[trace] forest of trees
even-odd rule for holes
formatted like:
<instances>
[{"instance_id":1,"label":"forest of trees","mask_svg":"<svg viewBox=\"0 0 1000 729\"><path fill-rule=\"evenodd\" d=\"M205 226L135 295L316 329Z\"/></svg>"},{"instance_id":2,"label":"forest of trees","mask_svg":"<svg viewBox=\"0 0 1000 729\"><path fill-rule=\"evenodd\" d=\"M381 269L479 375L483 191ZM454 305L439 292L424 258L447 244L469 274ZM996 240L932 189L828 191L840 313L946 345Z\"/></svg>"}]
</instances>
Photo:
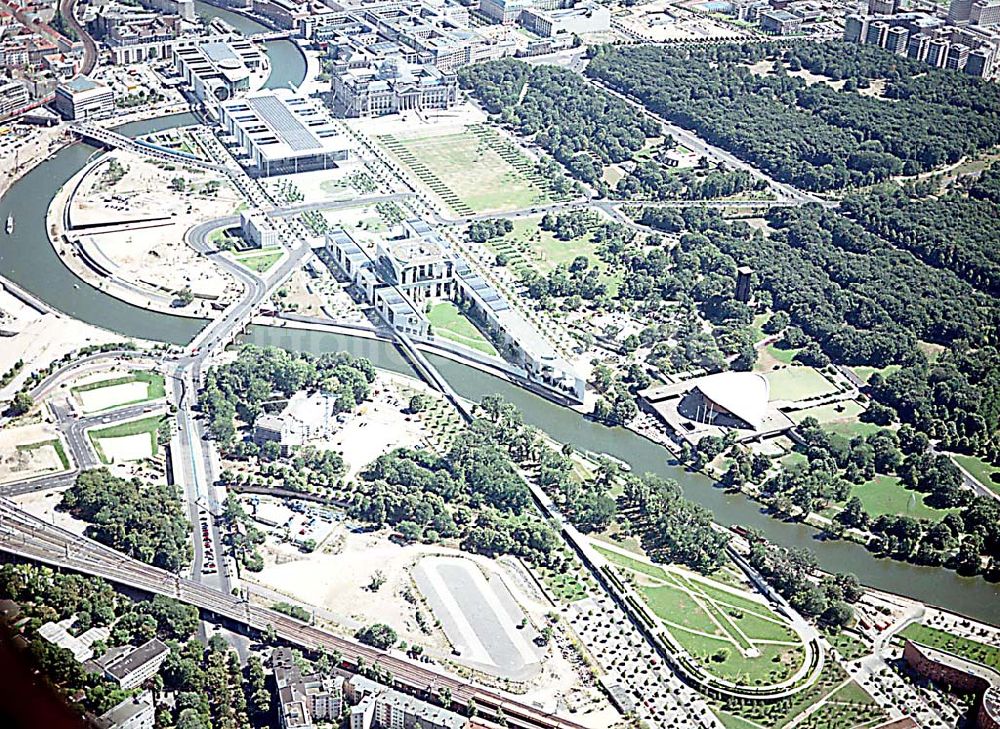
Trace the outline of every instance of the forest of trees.
<instances>
[{"instance_id":1,"label":"forest of trees","mask_svg":"<svg viewBox=\"0 0 1000 729\"><path fill-rule=\"evenodd\" d=\"M993 84L961 73L939 69L869 46L830 41L825 43L769 44L716 44L693 47L650 45L603 46L595 49L586 73L615 90L638 99L652 111L743 158L781 180L808 190L820 191L880 182L894 175L911 175L956 161L965 155L1000 143L1000 95ZM810 83L788 72L803 68L847 81L842 90L825 83ZM885 79L884 99L857 92L875 79ZM772 73L754 73L749 66L768 59L781 60Z\"/></svg>"},{"instance_id":2,"label":"forest of trees","mask_svg":"<svg viewBox=\"0 0 1000 729\"><path fill-rule=\"evenodd\" d=\"M593 85L568 69L544 65L530 65L514 59L503 59L464 67L459 72L460 83L477 97L489 113L497 116L500 123L543 148L564 165L574 178L607 191L602 179L604 165L631 160L636 152L643 148L647 139L660 135L660 125L632 107Z\"/></svg>"},{"instance_id":3,"label":"forest of trees","mask_svg":"<svg viewBox=\"0 0 1000 729\"><path fill-rule=\"evenodd\" d=\"M882 187L868 193L849 195L841 202L841 211L873 233L898 247L911 252L929 265L951 270L974 287L995 297L1000 295L1000 250L996 229L997 221L1000 217L1000 205L990 197L996 194L994 178L1000 177L1000 165L994 165L995 172L981 181L972 184L967 195L954 191L939 195L935 184L913 185L903 188L893 185Z\"/></svg>"},{"instance_id":4,"label":"forest of trees","mask_svg":"<svg viewBox=\"0 0 1000 729\"><path fill-rule=\"evenodd\" d=\"M1000 455L997 432L1000 427L1000 355L995 347L1000 336L1000 312L993 298L973 288L949 270L935 268L895 248L835 211L811 205L771 211L767 220L775 232L767 236L742 223L726 221L712 211L644 209L639 220L663 231L693 230L681 237L680 251L723 262L723 270L732 271L737 262L754 267L756 284L806 337L800 346L813 342L833 361L856 365L903 365L885 378L876 374L870 391L877 401L892 408L904 423L910 423L947 448L982 455L996 463ZM648 278L628 277L626 286L669 286L672 279L653 272ZM919 341L936 343L947 348L931 363L922 351ZM707 282L701 282L691 293L712 308ZM724 277L714 284L722 290Z\"/></svg>"},{"instance_id":5,"label":"forest of trees","mask_svg":"<svg viewBox=\"0 0 1000 729\"><path fill-rule=\"evenodd\" d=\"M337 397L335 408L338 412L347 412L370 397L370 385L375 379L375 368L368 360L345 353L325 353L315 357L305 353L294 353L274 347L260 347L245 344L235 361L209 370L206 376L206 385L199 397L199 406L206 416L209 432L224 450L231 448L236 440L236 417L250 426L264 410L266 402L291 397L296 391L320 389Z\"/></svg>"},{"instance_id":6,"label":"forest of trees","mask_svg":"<svg viewBox=\"0 0 1000 729\"><path fill-rule=\"evenodd\" d=\"M145 483L136 478L128 480L113 475L105 468L80 472L73 486L63 493L60 506L88 524L87 536L143 562L175 573L186 566L192 558L191 533L175 487L164 483Z\"/></svg>"},{"instance_id":7,"label":"forest of trees","mask_svg":"<svg viewBox=\"0 0 1000 729\"><path fill-rule=\"evenodd\" d=\"M507 452L492 439L488 422L478 419L470 428L456 437L448 453L440 457L428 451L401 448L379 457L363 472L352 497L351 516L378 525L391 524L404 538L432 543L444 539L458 539L466 551L492 556L514 554L541 565L549 565L559 539L551 528L534 513L529 490L515 469Z\"/></svg>"}]
</instances>

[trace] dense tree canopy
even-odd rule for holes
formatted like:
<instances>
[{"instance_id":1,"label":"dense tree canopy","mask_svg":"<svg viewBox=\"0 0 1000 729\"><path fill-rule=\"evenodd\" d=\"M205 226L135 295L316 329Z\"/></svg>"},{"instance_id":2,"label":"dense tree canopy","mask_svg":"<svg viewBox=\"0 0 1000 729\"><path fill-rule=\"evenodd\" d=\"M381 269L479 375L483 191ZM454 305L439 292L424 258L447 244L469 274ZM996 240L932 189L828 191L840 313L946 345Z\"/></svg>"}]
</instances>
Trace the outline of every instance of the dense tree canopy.
<instances>
[{"instance_id":1,"label":"dense tree canopy","mask_svg":"<svg viewBox=\"0 0 1000 729\"><path fill-rule=\"evenodd\" d=\"M189 526L174 486L163 483L144 483L138 479L127 480L114 476L105 468L81 472L74 485L64 492L60 506L91 525L87 528L88 536L141 561L174 572L180 570L190 562L192 555Z\"/></svg>"},{"instance_id":2,"label":"dense tree canopy","mask_svg":"<svg viewBox=\"0 0 1000 729\"><path fill-rule=\"evenodd\" d=\"M960 73L937 69L868 45L804 42L788 47L776 44L716 44L694 47L651 45L607 46L598 49L586 73L614 89L638 99L652 111L755 164L778 179L811 190L827 190L882 181L893 175L913 174L959 160L963 155L1000 143L1000 98L992 84ZM854 82L842 90L823 82L811 84L789 72L781 61L838 79L849 78ZM884 99L847 89L867 86L870 79L885 80ZM779 61L769 73L756 72L756 63L767 60Z\"/></svg>"}]
</instances>

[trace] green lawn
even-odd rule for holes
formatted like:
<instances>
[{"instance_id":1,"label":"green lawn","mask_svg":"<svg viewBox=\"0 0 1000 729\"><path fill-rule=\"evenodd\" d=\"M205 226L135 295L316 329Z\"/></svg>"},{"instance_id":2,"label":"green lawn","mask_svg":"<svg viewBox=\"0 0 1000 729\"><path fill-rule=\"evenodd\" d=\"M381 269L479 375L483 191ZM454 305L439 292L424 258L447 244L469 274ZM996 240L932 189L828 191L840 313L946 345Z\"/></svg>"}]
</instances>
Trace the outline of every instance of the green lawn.
<instances>
[{"instance_id":1,"label":"green lawn","mask_svg":"<svg viewBox=\"0 0 1000 729\"><path fill-rule=\"evenodd\" d=\"M893 476L878 475L873 479L861 485L853 485L850 496L858 496L867 512L874 517L885 514L894 515L904 515L920 518L941 519L949 510L939 510L924 504L925 494L905 488L897 477Z\"/></svg>"},{"instance_id":2,"label":"green lawn","mask_svg":"<svg viewBox=\"0 0 1000 729\"><path fill-rule=\"evenodd\" d=\"M611 270L597 255L597 246L592 233L567 241L558 239L552 231L541 230L542 215L513 220L514 229L503 237L489 241L487 245L494 253L507 255L509 261L508 265L516 269L530 268L544 275L561 265L569 266L577 256L584 256L588 259L589 265L600 273L600 278L608 287L610 293L614 295L621 280L620 272Z\"/></svg>"},{"instance_id":3,"label":"green lawn","mask_svg":"<svg viewBox=\"0 0 1000 729\"><path fill-rule=\"evenodd\" d=\"M642 584L639 590L653 613L665 622L670 634L713 675L748 685L760 685L782 681L798 668L804 656L802 648L794 632L766 605L727 590L712 580L684 576L595 545L595 549L619 567L655 580L656 584ZM756 647L762 655L752 658L746 658L740 650Z\"/></svg>"},{"instance_id":4,"label":"green lawn","mask_svg":"<svg viewBox=\"0 0 1000 729\"><path fill-rule=\"evenodd\" d=\"M920 624L912 624L903 630L899 635L914 642L954 654L965 659L985 665L995 670L1000 670L1000 646L994 646L957 636L942 630Z\"/></svg>"},{"instance_id":5,"label":"green lawn","mask_svg":"<svg viewBox=\"0 0 1000 729\"><path fill-rule=\"evenodd\" d=\"M266 251L262 252L257 250L236 256L236 260L245 267L258 273L263 273L270 269L282 256L283 251L279 249L275 251Z\"/></svg>"},{"instance_id":6,"label":"green lawn","mask_svg":"<svg viewBox=\"0 0 1000 729\"><path fill-rule=\"evenodd\" d=\"M780 348L772 344L765 347L764 350L771 358L785 364L791 364L794 358L801 350L800 348L788 349Z\"/></svg>"},{"instance_id":7,"label":"green lawn","mask_svg":"<svg viewBox=\"0 0 1000 729\"><path fill-rule=\"evenodd\" d=\"M828 661L815 684L784 701L772 703L715 703L714 707L724 725L733 729L780 729L794 722L799 729L858 729L875 726L887 718L868 694L852 681L844 670L836 662ZM802 718L805 711L811 711L817 707L809 716Z\"/></svg>"},{"instance_id":8,"label":"green lawn","mask_svg":"<svg viewBox=\"0 0 1000 729\"><path fill-rule=\"evenodd\" d=\"M453 302L442 301L434 305L428 314L428 318L435 334L475 349L489 355L498 356L498 352L493 345L460 310Z\"/></svg>"},{"instance_id":9,"label":"green lawn","mask_svg":"<svg viewBox=\"0 0 1000 729\"><path fill-rule=\"evenodd\" d=\"M872 374L878 372L884 377L900 369L900 365L888 365L888 366L881 368L866 366L855 366L851 368L858 377L867 383Z\"/></svg>"},{"instance_id":10,"label":"green lawn","mask_svg":"<svg viewBox=\"0 0 1000 729\"><path fill-rule=\"evenodd\" d=\"M163 375L157 372L142 370L133 370L127 375L93 382L71 388L71 393L75 394L135 382L143 382L147 384L147 393L145 397L111 406L102 410L111 410L152 400L164 398L166 394L165 387L165 379Z\"/></svg>"},{"instance_id":11,"label":"green lawn","mask_svg":"<svg viewBox=\"0 0 1000 729\"><path fill-rule=\"evenodd\" d=\"M982 484L996 493L1000 494L1000 469L991 465L982 459L972 456L957 454L952 454L952 458Z\"/></svg>"},{"instance_id":12,"label":"green lawn","mask_svg":"<svg viewBox=\"0 0 1000 729\"><path fill-rule=\"evenodd\" d=\"M805 366L792 366L777 370L773 370L765 373L770 385L770 397L771 401L784 400L795 401L819 396L836 391L836 387L824 376L814 368Z\"/></svg>"},{"instance_id":13,"label":"green lawn","mask_svg":"<svg viewBox=\"0 0 1000 729\"><path fill-rule=\"evenodd\" d=\"M794 422L799 423L807 417L812 417L824 425L831 423L856 421L859 415L866 409L855 401L851 400L803 409L789 414Z\"/></svg>"},{"instance_id":14,"label":"green lawn","mask_svg":"<svg viewBox=\"0 0 1000 729\"><path fill-rule=\"evenodd\" d=\"M512 210L551 202L546 182L537 175L534 164L509 140L484 125L471 125L456 133L428 136L384 135L378 140L427 187L439 197L456 213L464 215L480 212Z\"/></svg>"},{"instance_id":15,"label":"green lawn","mask_svg":"<svg viewBox=\"0 0 1000 729\"><path fill-rule=\"evenodd\" d=\"M872 650L859 640L848 633L843 631L835 633L827 633L826 636L831 645L836 648L842 657L847 661L852 661L870 653Z\"/></svg>"},{"instance_id":16,"label":"green lawn","mask_svg":"<svg viewBox=\"0 0 1000 729\"><path fill-rule=\"evenodd\" d=\"M101 447L100 440L134 435L142 433L149 433L153 455L158 454L157 430L167 417L163 415L155 415L149 417L88 431L88 436L102 463L109 464L109 460Z\"/></svg>"}]
</instances>

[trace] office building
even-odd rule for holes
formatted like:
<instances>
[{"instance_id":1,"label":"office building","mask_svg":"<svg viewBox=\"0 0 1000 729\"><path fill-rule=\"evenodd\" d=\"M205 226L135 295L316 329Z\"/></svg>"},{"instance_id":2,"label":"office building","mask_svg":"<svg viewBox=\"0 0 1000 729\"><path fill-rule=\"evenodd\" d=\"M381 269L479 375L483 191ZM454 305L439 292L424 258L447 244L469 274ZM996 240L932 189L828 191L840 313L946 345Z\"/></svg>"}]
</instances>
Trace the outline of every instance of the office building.
<instances>
[{"instance_id":1,"label":"office building","mask_svg":"<svg viewBox=\"0 0 1000 729\"><path fill-rule=\"evenodd\" d=\"M316 101L286 89L276 89L256 92L239 99L223 102L219 106L219 120L228 145L236 158L252 175L265 176L336 167L338 163L348 159L351 143Z\"/></svg>"},{"instance_id":2,"label":"office building","mask_svg":"<svg viewBox=\"0 0 1000 729\"><path fill-rule=\"evenodd\" d=\"M766 33L778 35L789 35L798 32L801 28L803 21L801 17L785 10L771 10L760 14L760 27Z\"/></svg>"},{"instance_id":3,"label":"office building","mask_svg":"<svg viewBox=\"0 0 1000 729\"><path fill-rule=\"evenodd\" d=\"M241 212L240 217L240 225L242 234L245 240L255 247L262 248L272 247L278 245L278 237L276 229L266 216L260 213Z\"/></svg>"},{"instance_id":4,"label":"office building","mask_svg":"<svg viewBox=\"0 0 1000 729\"><path fill-rule=\"evenodd\" d=\"M267 413L259 415L255 421L252 436L254 443L261 445L267 442L274 442L279 444L282 454L287 455L294 449L315 441L329 439L340 427L336 416L342 411L338 404L338 396L323 392L308 393L301 391L296 393L290 398L281 412L276 414Z\"/></svg>"},{"instance_id":5,"label":"office building","mask_svg":"<svg viewBox=\"0 0 1000 729\"><path fill-rule=\"evenodd\" d=\"M954 70L964 70L968 56L970 52L970 48L962 43L952 43L949 48L946 56L945 67Z\"/></svg>"},{"instance_id":6,"label":"office building","mask_svg":"<svg viewBox=\"0 0 1000 729\"><path fill-rule=\"evenodd\" d=\"M979 77L988 77L992 75L992 66L993 54L987 49L981 48L970 51L967 58L964 70L967 74Z\"/></svg>"},{"instance_id":7,"label":"office building","mask_svg":"<svg viewBox=\"0 0 1000 729\"><path fill-rule=\"evenodd\" d=\"M327 234L326 247L333 264L353 283L389 326L398 332L417 339L435 340L423 309L436 300L452 300L498 342L498 347L507 353L508 361L523 372L523 377L575 402L583 402L585 382L572 366L560 357L551 343L486 281L440 236L421 220L411 220L401 224L399 233L378 242L373 249L361 246L347 231L339 229Z\"/></svg>"},{"instance_id":8,"label":"office building","mask_svg":"<svg viewBox=\"0 0 1000 729\"><path fill-rule=\"evenodd\" d=\"M966 22L970 19L973 0L951 0L947 15L948 24L956 24Z\"/></svg>"},{"instance_id":9,"label":"office building","mask_svg":"<svg viewBox=\"0 0 1000 729\"><path fill-rule=\"evenodd\" d=\"M886 32L884 46L888 52L898 55L906 55L908 48L909 31L905 27L899 26L890 27Z\"/></svg>"},{"instance_id":10,"label":"office building","mask_svg":"<svg viewBox=\"0 0 1000 729\"><path fill-rule=\"evenodd\" d=\"M55 92L54 104L56 109L66 120L78 120L104 118L113 115L115 110L114 99L112 91L109 87L98 83L83 74L75 78L58 85Z\"/></svg>"},{"instance_id":11,"label":"office building","mask_svg":"<svg viewBox=\"0 0 1000 729\"><path fill-rule=\"evenodd\" d=\"M24 108L29 102L29 97L28 90L25 84L18 80L9 79L0 81L0 118L8 116Z\"/></svg>"},{"instance_id":12,"label":"office building","mask_svg":"<svg viewBox=\"0 0 1000 729\"><path fill-rule=\"evenodd\" d=\"M881 46L884 41L884 36L889 26L884 21L871 21L868 25L865 35L865 43L871 45L876 45Z\"/></svg>"},{"instance_id":13,"label":"office building","mask_svg":"<svg viewBox=\"0 0 1000 729\"><path fill-rule=\"evenodd\" d=\"M213 109L218 102L229 100L249 90L251 74L262 66L262 60L256 47L249 40L235 39L175 43L172 50L174 69L194 96L200 101L205 102Z\"/></svg>"},{"instance_id":14,"label":"office building","mask_svg":"<svg viewBox=\"0 0 1000 729\"><path fill-rule=\"evenodd\" d=\"M448 109L456 103L458 98L458 81L455 72L445 72L430 64L416 64L405 61L399 56L393 56L361 68L351 68L332 74L333 110L338 116L353 117L373 117L410 110L421 110Z\"/></svg>"},{"instance_id":15,"label":"office building","mask_svg":"<svg viewBox=\"0 0 1000 729\"><path fill-rule=\"evenodd\" d=\"M100 673L106 678L117 683L119 687L126 690L136 688L155 675L170 652L170 648L156 637L137 648L128 645L112 648L98 658L85 662L84 669L94 673Z\"/></svg>"},{"instance_id":16,"label":"office building","mask_svg":"<svg viewBox=\"0 0 1000 729\"><path fill-rule=\"evenodd\" d=\"M339 720L343 709L343 678L311 674L304 677L295 661L291 650L285 647L274 648L271 657L277 691L279 720L282 729L311 729L316 721L335 722Z\"/></svg>"},{"instance_id":17,"label":"office building","mask_svg":"<svg viewBox=\"0 0 1000 729\"><path fill-rule=\"evenodd\" d=\"M981 27L987 27L1000 24L1000 0L979 0L973 3L970 12L970 22Z\"/></svg>"},{"instance_id":18,"label":"office building","mask_svg":"<svg viewBox=\"0 0 1000 729\"><path fill-rule=\"evenodd\" d=\"M735 296L736 300L744 303L749 302L751 295L751 281L753 269L747 266L742 266L737 269L737 276Z\"/></svg>"},{"instance_id":19,"label":"office building","mask_svg":"<svg viewBox=\"0 0 1000 729\"><path fill-rule=\"evenodd\" d=\"M867 28L867 21L865 17L860 15L848 15L845 20L845 25L844 40L851 43L859 43L864 42Z\"/></svg>"},{"instance_id":20,"label":"office building","mask_svg":"<svg viewBox=\"0 0 1000 729\"><path fill-rule=\"evenodd\" d=\"M892 15L896 13L898 0L868 0L868 15Z\"/></svg>"},{"instance_id":21,"label":"office building","mask_svg":"<svg viewBox=\"0 0 1000 729\"><path fill-rule=\"evenodd\" d=\"M606 32L610 29L611 17L610 8L593 2L585 1L576 3L573 7L548 10L532 7L526 8L522 11L519 21L522 26L529 31L545 38L566 34L571 35Z\"/></svg>"},{"instance_id":22,"label":"office building","mask_svg":"<svg viewBox=\"0 0 1000 729\"><path fill-rule=\"evenodd\" d=\"M99 729L154 729L155 723L155 708L149 691L137 696L127 698L120 703L97 718L96 724Z\"/></svg>"}]
</instances>

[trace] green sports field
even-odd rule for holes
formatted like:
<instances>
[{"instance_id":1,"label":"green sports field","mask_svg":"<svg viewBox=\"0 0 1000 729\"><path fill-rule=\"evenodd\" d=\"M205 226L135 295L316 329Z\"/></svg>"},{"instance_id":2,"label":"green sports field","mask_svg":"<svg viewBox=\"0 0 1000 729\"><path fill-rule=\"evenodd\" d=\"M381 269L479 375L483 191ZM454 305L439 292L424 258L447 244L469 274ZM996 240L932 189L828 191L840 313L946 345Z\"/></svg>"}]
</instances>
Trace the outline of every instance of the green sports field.
<instances>
[{"instance_id":1,"label":"green sports field","mask_svg":"<svg viewBox=\"0 0 1000 729\"><path fill-rule=\"evenodd\" d=\"M765 373L770 385L770 397L771 401L784 400L795 401L824 395L836 391L836 386L813 367L803 366L791 366L779 370L775 370Z\"/></svg>"}]
</instances>

